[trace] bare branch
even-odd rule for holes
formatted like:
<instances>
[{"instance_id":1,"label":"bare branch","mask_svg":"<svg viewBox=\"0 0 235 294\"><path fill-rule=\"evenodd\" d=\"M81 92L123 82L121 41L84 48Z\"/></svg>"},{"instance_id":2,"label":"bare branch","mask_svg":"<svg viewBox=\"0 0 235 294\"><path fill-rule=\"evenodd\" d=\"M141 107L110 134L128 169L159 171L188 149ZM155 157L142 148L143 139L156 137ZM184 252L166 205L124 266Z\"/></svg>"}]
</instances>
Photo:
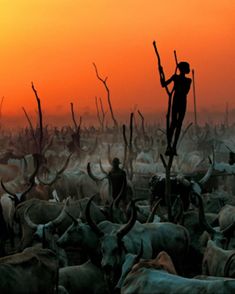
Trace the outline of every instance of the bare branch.
<instances>
[{"instance_id":1,"label":"bare branch","mask_svg":"<svg viewBox=\"0 0 235 294\"><path fill-rule=\"evenodd\" d=\"M167 168L167 165L164 158L162 154L160 154L160 157L162 162L165 169Z\"/></svg>"},{"instance_id":2,"label":"bare branch","mask_svg":"<svg viewBox=\"0 0 235 294\"><path fill-rule=\"evenodd\" d=\"M104 128L104 124L106 112L105 114L104 110L102 100L103 99L99 98L99 105L98 104L98 100L96 96L95 99L97 113L97 117L101 127L101 131L103 132ZM98 106L100 105L100 107Z\"/></svg>"},{"instance_id":3,"label":"bare branch","mask_svg":"<svg viewBox=\"0 0 235 294\"><path fill-rule=\"evenodd\" d=\"M70 103L71 109L72 118L75 128L75 132L79 131L78 130L78 126L75 118L74 111L73 103L72 102Z\"/></svg>"},{"instance_id":4,"label":"bare branch","mask_svg":"<svg viewBox=\"0 0 235 294\"><path fill-rule=\"evenodd\" d=\"M118 129L118 124L116 118L115 118L113 110L111 101L110 96L110 91L108 87L106 82L108 77L107 77L104 79L101 78L99 74L95 63L93 63L93 67L94 66L97 78L102 82L106 90L107 94L107 98L110 111L111 115L114 125L115 128Z\"/></svg>"},{"instance_id":5,"label":"bare branch","mask_svg":"<svg viewBox=\"0 0 235 294\"><path fill-rule=\"evenodd\" d=\"M104 124L106 113L104 110L103 103L101 97L99 99L100 105L102 116L102 131L104 127Z\"/></svg>"},{"instance_id":6,"label":"bare branch","mask_svg":"<svg viewBox=\"0 0 235 294\"><path fill-rule=\"evenodd\" d=\"M141 123L143 135L145 135L145 130L144 121L144 117L140 111L139 109L138 112L138 113L141 118L142 123Z\"/></svg>"},{"instance_id":7,"label":"bare branch","mask_svg":"<svg viewBox=\"0 0 235 294\"><path fill-rule=\"evenodd\" d=\"M34 129L31 121L25 109L24 108L23 106L22 109L23 110L27 120L29 124L31 135L35 143L36 150L38 150L38 143L36 138Z\"/></svg>"},{"instance_id":8,"label":"bare branch","mask_svg":"<svg viewBox=\"0 0 235 294\"><path fill-rule=\"evenodd\" d=\"M102 129L102 123L100 115L100 113L98 105L97 97L95 97L95 101L97 114L97 117L101 127Z\"/></svg>"},{"instance_id":9,"label":"bare branch","mask_svg":"<svg viewBox=\"0 0 235 294\"><path fill-rule=\"evenodd\" d=\"M40 132L39 141L38 148L39 146L39 153L41 154L42 149L43 135L43 125L42 114L40 98L39 98L36 90L32 81L32 88L34 92L37 102L38 107L39 123Z\"/></svg>"}]
</instances>

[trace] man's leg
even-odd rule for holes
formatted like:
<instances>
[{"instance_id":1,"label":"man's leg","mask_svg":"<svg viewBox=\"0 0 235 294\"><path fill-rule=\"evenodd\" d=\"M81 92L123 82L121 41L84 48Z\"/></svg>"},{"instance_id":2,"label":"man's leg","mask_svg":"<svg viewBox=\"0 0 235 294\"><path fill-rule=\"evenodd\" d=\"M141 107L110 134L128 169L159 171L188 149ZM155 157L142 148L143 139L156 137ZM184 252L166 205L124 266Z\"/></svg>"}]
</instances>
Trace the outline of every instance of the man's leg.
<instances>
[{"instance_id":1,"label":"man's leg","mask_svg":"<svg viewBox=\"0 0 235 294\"><path fill-rule=\"evenodd\" d=\"M183 122L186 110L186 105L187 104L183 105L179 112L178 119L176 124L176 128L175 132L174 141L172 148L173 150L173 154L177 156L176 148L179 138L180 135Z\"/></svg>"},{"instance_id":2,"label":"man's leg","mask_svg":"<svg viewBox=\"0 0 235 294\"><path fill-rule=\"evenodd\" d=\"M171 117L171 121L167 135L167 144L168 142L167 148L165 154L165 155L169 156L172 152L172 145L171 147L172 140L174 133L175 130L177 125L177 105L176 105L173 100L172 112Z\"/></svg>"}]
</instances>

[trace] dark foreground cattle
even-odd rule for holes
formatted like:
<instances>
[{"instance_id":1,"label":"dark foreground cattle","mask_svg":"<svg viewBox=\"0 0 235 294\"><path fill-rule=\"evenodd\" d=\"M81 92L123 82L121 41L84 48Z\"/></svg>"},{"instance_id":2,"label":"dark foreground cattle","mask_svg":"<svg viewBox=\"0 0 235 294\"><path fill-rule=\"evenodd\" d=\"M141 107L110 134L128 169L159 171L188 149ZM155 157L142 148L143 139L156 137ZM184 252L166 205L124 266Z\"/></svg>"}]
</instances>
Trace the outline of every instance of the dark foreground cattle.
<instances>
[{"instance_id":1,"label":"dark foreground cattle","mask_svg":"<svg viewBox=\"0 0 235 294\"><path fill-rule=\"evenodd\" d=\"M26 249L21 253L15 254L10 256L4 257L0 259L0 294L42 294L50 294L55 292L57 281L58 264L57 259L55 255L51 250L31 247Z\"/></svg>"}]
</instances>

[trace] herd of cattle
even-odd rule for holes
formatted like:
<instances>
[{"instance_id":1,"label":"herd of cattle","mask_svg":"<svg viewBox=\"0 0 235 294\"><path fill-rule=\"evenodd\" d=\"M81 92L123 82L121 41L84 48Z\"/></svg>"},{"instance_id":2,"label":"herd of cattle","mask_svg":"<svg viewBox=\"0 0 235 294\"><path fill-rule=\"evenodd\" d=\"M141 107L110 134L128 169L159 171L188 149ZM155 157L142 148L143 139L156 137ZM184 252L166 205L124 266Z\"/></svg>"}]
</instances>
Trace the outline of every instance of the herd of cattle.
<instances>
[{"instance_id":1,"label":"herd of cattle","mask_svg":"<svg viewBox=\"0 0 235 294\"><path fill-rule=\"evenodd\" d=\"M28 129L15 134L2 133L0 160L0 293L89 293L93 294L128 293L235 293L235 205L234 194L235 165L233 161L233 138L235 134L233 127L220 129L207 126L185 132L179 143L178 155L173 161L171 181L172 212L173 220L169 222L165 196L165 170L159 155L164 153L166 141L164 131L154 126L147 129L145 134L137 133L131 152L126 155L122 135L111 130L102 133L94 129L81 130L81 146L75 146L71 142L73 133L68 128L44 130L45 147L39 155L34 149L34 141ZM126 197L129 201L122 202L123 192L121 186L119 195L113 200L108 175L110 168L110 158L119 157L123 167L131 170L133 174L128 173Z\"/></svg>"}]
</instances>

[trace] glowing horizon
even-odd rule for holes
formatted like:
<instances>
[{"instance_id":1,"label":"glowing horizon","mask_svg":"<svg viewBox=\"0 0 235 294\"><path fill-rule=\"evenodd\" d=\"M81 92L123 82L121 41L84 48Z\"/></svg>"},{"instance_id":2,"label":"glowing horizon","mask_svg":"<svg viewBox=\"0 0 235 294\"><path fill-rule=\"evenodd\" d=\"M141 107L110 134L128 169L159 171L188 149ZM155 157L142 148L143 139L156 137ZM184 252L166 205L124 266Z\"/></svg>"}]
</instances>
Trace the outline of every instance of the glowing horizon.
<instances>
[{"instance_id":1,"label":"glowing horizon","mask_svg":"<svg viewBox=\"0 0 235 294\"><path fill-rule=\"evenodd\" d=\"M20 107L24 106L29 113L33 113L36 108L35 98L31 86L31 81L33 81L40 97L44 111L49 115L63 116L69 112L70 102L74 102L77 110L95 113L95 96L102 97L107 111L106 93L101 83L97 80L92 62L95 62L102 77L108 76L107 82L110 89L114 111L123 112L132 111L136 105L144 113L164 111L168 97L160 86L156 60L151 41L156 40L166 75L170 76L175 70L173 50L177 50L178 60L187 60L195 70L197 101L198 111L205 108L219 110L224 109L227 101L231 108L235 108L235 88L234 84L235 70L234 56L235 48L234 32L235 24L235 1L229 0L185 1L136 1L132 0L115 2L106 0L88 1L41 0L29 1L30 0L12 1L2 0L0 15L1 33L0 42L0 76L1 86L0 97L5 96L2 112L3 117L18 116L22 113L22 119L25 124L24 115ZM188 112L193 110L192 89L188 99Z\"/></svg>"}]
</instances>

